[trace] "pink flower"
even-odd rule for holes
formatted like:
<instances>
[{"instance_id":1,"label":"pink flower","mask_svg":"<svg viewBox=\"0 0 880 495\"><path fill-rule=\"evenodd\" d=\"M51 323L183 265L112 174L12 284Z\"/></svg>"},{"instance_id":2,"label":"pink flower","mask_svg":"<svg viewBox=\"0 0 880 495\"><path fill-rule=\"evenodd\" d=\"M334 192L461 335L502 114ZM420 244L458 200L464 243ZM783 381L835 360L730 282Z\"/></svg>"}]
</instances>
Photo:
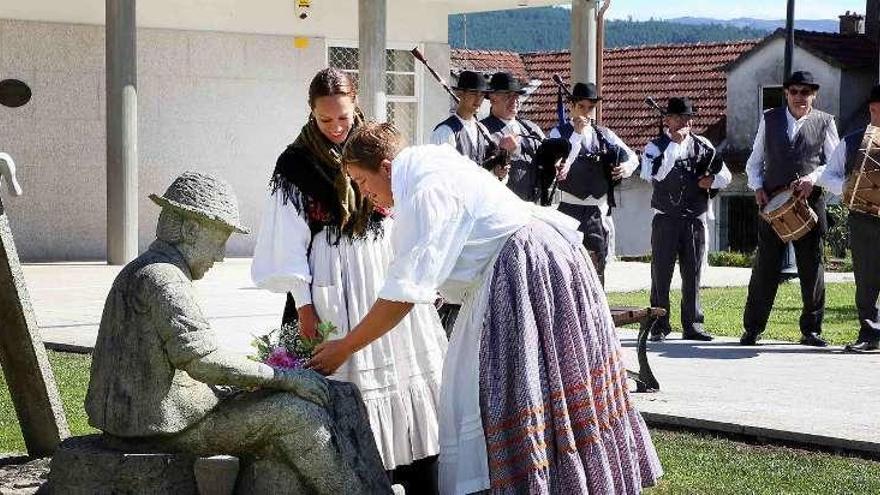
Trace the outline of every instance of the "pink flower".
<instances>
[{"instance_id":1,"label":"pink flower","mask_svg":"<svg viewBox=\"0 0 880 495\"><path fill-rule=\"evenodd\" d=\"M274 368L289 369L297 369L302 367L302 360L288 352L288 350L282 347L275 347L269 355L264 363Z\"/></svg>"}]
</instances>

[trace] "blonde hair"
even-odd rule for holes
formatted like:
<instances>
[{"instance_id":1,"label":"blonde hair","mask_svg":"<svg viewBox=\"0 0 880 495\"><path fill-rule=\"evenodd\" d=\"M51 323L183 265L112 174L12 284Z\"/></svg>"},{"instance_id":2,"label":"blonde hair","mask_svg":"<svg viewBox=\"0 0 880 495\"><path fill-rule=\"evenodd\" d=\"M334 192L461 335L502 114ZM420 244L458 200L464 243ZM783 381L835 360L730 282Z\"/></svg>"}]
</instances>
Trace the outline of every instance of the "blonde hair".
<instances>
[{"instance_id":1,"label":"blonde hair","mask_svg":"<svg viewBox=\"0 0 880 495\"><path fill-rule=\"evenodd\" d=\"M374 172L379 170L382 160L393 160L404 146L405 142L399 130L391 123L366 122L353 132L342 152L342 162L345 166L354 165Z\"/></svg>"}]
</instances>

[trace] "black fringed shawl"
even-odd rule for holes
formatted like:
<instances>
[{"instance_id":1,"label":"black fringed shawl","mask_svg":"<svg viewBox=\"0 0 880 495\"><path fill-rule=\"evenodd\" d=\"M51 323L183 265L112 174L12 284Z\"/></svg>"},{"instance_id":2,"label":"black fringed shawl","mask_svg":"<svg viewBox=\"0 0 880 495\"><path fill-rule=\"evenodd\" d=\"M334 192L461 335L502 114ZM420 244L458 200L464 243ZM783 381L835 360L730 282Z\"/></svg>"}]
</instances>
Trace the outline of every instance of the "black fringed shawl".
<instances>
[{"instance_id":1,"label":"black fringed shawl","mask_svg":"<svg viewBox=\"0 0 880 495\"><path fill-rule=\"evenodd\" d=\"M383 214L377 211L371 201L360 194L355 183L349 180L342 168L341 159L342 146L332 143L324 137L318 128L314 118L310 118L295 141L279 156L270 183L272 194L281 194L284 204L290 202L306 219L313 236L322 230L326 232L330 241L338 242L341 237L358 238L381 235ZM355 126L361 121L358 117Z\"/></svg>"}]
</instances>

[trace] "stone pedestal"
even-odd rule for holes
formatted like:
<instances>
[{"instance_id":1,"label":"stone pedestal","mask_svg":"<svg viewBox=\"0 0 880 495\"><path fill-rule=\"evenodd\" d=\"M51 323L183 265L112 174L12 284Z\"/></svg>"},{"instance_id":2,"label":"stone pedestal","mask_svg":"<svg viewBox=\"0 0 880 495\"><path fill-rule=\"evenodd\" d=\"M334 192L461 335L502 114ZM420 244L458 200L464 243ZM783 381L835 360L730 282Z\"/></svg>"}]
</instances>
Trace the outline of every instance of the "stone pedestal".
<instances>
[{"instance_id":1,"label":"stone pedestal","mask_svg":"<svg viewBox=\"0 0 880 495\"><path fill-rule=\"evenodd\" d=\"M192 454L169 453L151 445L125 442L101 434L66 439L53 456L49 478L49 493L67 495L108 495L139 494L166 495L215 494L230 493L233 485L235 494L277 494L304 495L311 492L287 468L272 460L245 457L219 456L202 457ZM374 441L367 414L359 392L351 383L330 381L331 417L335 428L336 447L355 472L358 485L345 494L390 494L392 490ZM203 480L208 478L219 483L204 484ZM220 483L220 477L228 478L226 483Z\"/></svg>"}]
</instances>

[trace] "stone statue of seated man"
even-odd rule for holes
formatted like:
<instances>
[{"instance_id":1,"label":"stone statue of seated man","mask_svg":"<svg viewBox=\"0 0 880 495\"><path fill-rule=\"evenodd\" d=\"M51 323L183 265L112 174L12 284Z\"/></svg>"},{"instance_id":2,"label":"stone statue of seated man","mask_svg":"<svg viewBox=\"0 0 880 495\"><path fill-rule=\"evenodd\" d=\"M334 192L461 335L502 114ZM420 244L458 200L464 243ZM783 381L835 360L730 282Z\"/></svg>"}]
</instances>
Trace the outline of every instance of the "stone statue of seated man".
<instances>
[{"instance_id":1,"label":"stone statue of seated man","mask_svg":"<svg viewBox=\"0 0 880 495\"><path fill-rule=\"evenodd\" d=\"M148 250L124 267L115 280L106 301L91 365L91 377L85 404L90 424L111 436L123 438L125 442L144 441L173 451L203 455L226 454L262 459L290 473L309 493L348 494L359 484L352 466L341 456L329 406L328 381L311 370L282 371L219 349L212 328L197 303L192 282L202 278L215 262L223 260L227 240L233 232L248 233L239 223L238 203L229 184L203 173L187 172L178 177L162 196L150 195L151 199L162 207L157 226L157 237ZM232 386L243 391L232 393L217 386Z\"/></svg>"}]
</instances>

